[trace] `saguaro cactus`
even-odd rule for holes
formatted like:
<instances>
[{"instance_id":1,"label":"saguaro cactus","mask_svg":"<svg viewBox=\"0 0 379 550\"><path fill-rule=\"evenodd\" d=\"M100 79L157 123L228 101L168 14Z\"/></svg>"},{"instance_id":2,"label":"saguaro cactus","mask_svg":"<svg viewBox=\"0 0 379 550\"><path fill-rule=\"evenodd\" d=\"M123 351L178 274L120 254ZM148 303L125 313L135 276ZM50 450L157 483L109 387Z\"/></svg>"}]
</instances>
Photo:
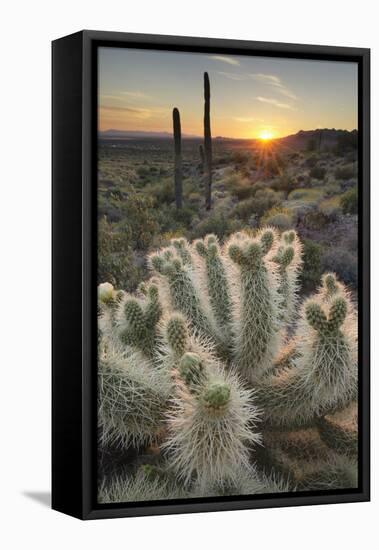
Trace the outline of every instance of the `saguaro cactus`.
<instances>
[{"instance_id":1,"label":"saguaro cactus","mask_svg":"<svg viewBox=\"0 0 379 550\"><path fill-rule=\"evenodd\" d=\"M174 158L175 171L174 174L175 194L175 198L176 206L178 209L182 208L182 165L181 142L181 129L180 114L178 109L174 107L173 112L173 122L174 144L174 149L175 153Z\"/></svg>"},{"instance_id":2,"label":"saguaro cactus","mask_svg":"<svg viewBox=\"0 0 379 550\"><path fill-rule=\"evenodd\" d=\"M211 136L210 113L210 85L209 76L206 71L204 74L204 137L205 177L205 188L206 198L205 205L207 210L211 210L212 196L211 197L212 190L212 141Z\"/></svg>"},{"instance_id":3,"label":"saguaro cactus","mask_svg":"<svg viewBox=\"0 0 379 550\"><path fill-rule=\"evenodd\" d=\"M204 152L204 148L202 144L200 144L199 147L200 165L201 174L202 173L204 173L205 159Z\"/></svg>"}]
</instances>

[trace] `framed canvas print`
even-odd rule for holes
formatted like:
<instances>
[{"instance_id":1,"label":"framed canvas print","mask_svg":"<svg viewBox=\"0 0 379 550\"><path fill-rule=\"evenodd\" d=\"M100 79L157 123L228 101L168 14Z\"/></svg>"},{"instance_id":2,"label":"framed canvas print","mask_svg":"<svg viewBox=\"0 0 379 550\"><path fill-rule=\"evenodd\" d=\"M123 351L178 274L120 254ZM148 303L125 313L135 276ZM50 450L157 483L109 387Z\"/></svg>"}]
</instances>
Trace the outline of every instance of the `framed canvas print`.
<instances>
[{"instance_id":1,"label":"framed canvas print","mask_svg":"<svg viewBox=\"0 0 379 550\"><path fill-rule=\"evenodd\" d=\"M369 500L369 50L363 49L85 31L53 41L53 508L83 519L362 501Z\"/></svg>"}]
</instances>

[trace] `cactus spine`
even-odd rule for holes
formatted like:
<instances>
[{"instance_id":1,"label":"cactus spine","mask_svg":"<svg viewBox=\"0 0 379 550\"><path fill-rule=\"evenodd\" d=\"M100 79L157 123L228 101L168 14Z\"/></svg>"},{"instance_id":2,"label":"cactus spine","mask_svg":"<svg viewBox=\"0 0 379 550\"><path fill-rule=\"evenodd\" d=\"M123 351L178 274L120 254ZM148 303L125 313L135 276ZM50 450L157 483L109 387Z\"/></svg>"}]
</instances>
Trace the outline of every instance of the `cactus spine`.
<instances>
[{"instance_id":1,"label":"cactus spine","mask_svg":"<svg viewBox=\"0 0 379 550\"><path fill-rule=\"evenodd\" d=\"M205 169L205 189L206 197L205 204L206 210L210 210L212 202L212 141L211 136L210 113L210 85L209 76L206 71L204 74L204 147Z\"/></svg>"},{"instance_id":2,"label":"cactus spine","mask_svg":"<svg viewBox=\"0 0 379 550\"><path fill-rule=\"evenodd\" d=\"M174 145L174 149L175 153L174 158L174 162L175 198L176 208L182 208L182 165L181 142L181 129L180 114L178 109L174 107L173 112L173 123Z\"/></svg>"}]
</instances>

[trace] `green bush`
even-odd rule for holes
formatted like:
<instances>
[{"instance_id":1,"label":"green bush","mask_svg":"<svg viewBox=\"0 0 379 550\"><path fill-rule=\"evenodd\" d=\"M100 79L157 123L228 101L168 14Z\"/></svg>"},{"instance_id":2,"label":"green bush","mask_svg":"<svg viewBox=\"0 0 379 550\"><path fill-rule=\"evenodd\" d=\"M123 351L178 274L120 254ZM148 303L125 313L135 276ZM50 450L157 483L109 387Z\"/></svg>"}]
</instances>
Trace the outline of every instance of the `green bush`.
<instances>
[{"instance_id":1,"label":"green bush","mask_svg":"<svg viewBox=\"0 0 379 550\"><path fill-rule=\"evenodd\" d=\"M98 226L98 268L97 277L99 282L108 282L119 288L123 288L128 291L134 291L143 275L142 270L136 266L134 255L130 245L131 241L131 234L130 227L124 224L118 227L114 224L109 223L106 217L102 217L99 221Z\"/></svg>"},{"instance_id":2,"label":"green bush","mask_svg":"<svg viewBox=\"0 0 379 550\"><path fill-rule=\"evenodd\" d=\"M164 204L169 204L173 203L175 199L174 188L174 183L172 178L165 179L161 179L158 183L146 185L145 189L146 195L153 197L156 201L158 205Z\"/></svg>"},{"instance_id":3,"label":"green bush","mask_svg":"<svg viewBox=\"0 0 379 550\"><path fill-rule=\"evenodd\" d=\"M234 209L233 213L242 219L246 221L253 215L260 217L268 210L277 205L281 202L280 196L276 192L269 188L258 189L253 197L239 203Z\"/></svg>"},{"instance_id":4,"label":"green bush","mask_svg":"<svg viewBox=\"0 0 379 550\"><path fill-rule=\"evenodd\" d=\"M318 188L304 188L300 189L296 189L291 192L288 197L289 200L298 200L311 201L316 201L322 198L324 194L322 190Z\"/></svg>"},{"instance_id":5,"label":"green bush","mask_svg":"<svg viewBox=\"0 0 379 550\"><path fill-rule=\"evenodd\" d=\"M347 191L342 195L340 200L343 213L346 214L358 214L358 190L357 185Z\"/></svg>"},{"instance_id":6,"label":"green bush","mask_svg":"<svg viewBox=\"0 0 379 550\"><path fill-rule=\"evenodd\" d=\"M262 217L261 222L262 225L274 226L283 231L287 230L293 227L293 213L288 209L281 207L275 207L267 211L265 215Z\"/></svg>"},{"instance_id":7,"label":"green bush","mask_svg":"<svg viewBox=\"0 0 379 550\"><path fill-rule=\"evenodd\" d=\"M230 217L223 212L216 212L211 213L208 217L200 221L194 228L191 233L191 239L201 238L210 233L215 234L221 239L235 231L242 228L242 224L235 220L231 220Z\"/></svg>"}]
</instances>

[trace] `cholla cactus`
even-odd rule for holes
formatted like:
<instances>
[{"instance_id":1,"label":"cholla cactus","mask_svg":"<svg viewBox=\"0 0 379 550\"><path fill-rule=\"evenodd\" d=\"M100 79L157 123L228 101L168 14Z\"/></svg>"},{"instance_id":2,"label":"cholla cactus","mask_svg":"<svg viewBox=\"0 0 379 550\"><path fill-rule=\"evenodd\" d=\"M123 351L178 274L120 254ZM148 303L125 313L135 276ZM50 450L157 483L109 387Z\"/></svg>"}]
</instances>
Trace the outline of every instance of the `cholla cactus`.
<instances>
[{"instance_id":1,"label":"cholla cactus","mask_svg":"<svg viewBox=\"0 0 379 550\"><path fill-rule=\"evenodd\" d=\"M317 292L300 304L298 280L302 264L302 246L295 231L286 231L281 235L273 228L264 228L259 231L243 231L233 234L223 246L213 234L191 244L185 239L173 239L169 246L150 255L149 264L153 274L149 281L140 284L135 295L125 294L104 283L99 289L99 423L102 445L117 442L124 449L132 446L139 456L147 445L158 445L164 460L159 479L147 479L137 472L113 478L102 487L100 496L104 501L133 500L139 490L144 500L181 494L187 498L223 494L256 494L321 487L345 487L354 481L354 468L357 451L357 315L350 293L334 274L326 273ZM330 469L329 477L324 475L326 467Z\"/></svg>"},{"instance_id":2,"label":"cholla cactus","mask_svg":"<svg viewBox=\"0 0 379 550\"><path fill-rule=\"evenodd\" d=\"M149 361L139 352L127 348L123 351L114 347L111 342L99 349L98 370L98 422L101 433L101 441L105 444L113 443L125 448L131 445L139 446L157 441L160 431L164 425L164 417L172 388L171 380L168 374L158 367L153 368Z\"/></svg>"}]
</instances>

